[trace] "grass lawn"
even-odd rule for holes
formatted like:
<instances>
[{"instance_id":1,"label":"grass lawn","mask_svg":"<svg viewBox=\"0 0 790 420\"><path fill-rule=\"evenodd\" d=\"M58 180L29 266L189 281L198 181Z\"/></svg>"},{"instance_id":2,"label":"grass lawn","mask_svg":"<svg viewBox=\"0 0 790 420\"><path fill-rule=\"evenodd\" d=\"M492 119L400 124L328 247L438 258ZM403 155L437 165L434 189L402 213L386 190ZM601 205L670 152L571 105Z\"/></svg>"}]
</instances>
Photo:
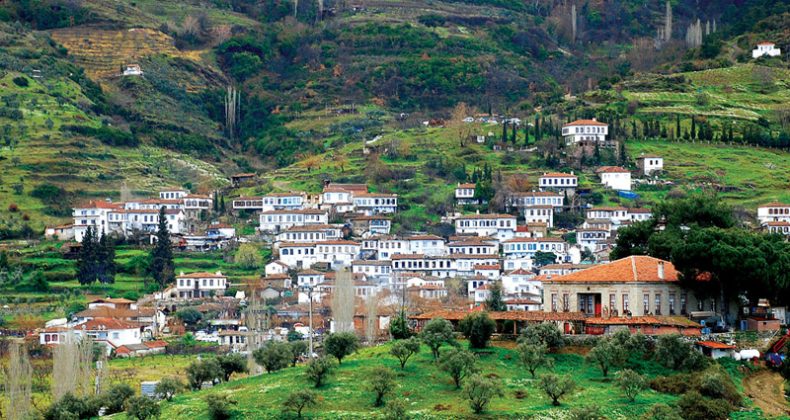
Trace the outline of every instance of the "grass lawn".
<instances>
[{"instance_id":1,"label":"grass lawn","mask_svg":"<svg viewBox=\"0 0 790 420\"><path fill-rule=\"evenodd\" d=\"M392 397L403 397L411 414L419 414L420 418L440 418L470 416L471 411L460 390L456 390L449 376L437 369L427 348L410 360L405 371L401 371L397 362L389 353L389 344L363 350L345 360L325 386L319 389L320 401L316 407L308 410L308 416L318 414L323 417L350 418L370 418L371 414L381 410L372 407L373 397L364 387L374 367L384 365L396 371L398 386ZM657 403L672 404L676 397L651 391L640 394L635 403L629 403L611 381L603 379L599 370L585 362L579 354L554 354L557 373L569 375L577 382L577 390L562 400L562 407L556 408L537 386L538 379L533 379L516 361L514 351L503 348L495 347L480 355L480 364L483 374L492 376L503 385L504 397L495 399L489 407L486 414L493 418L536 415L540 418L563 418L569 408L594 404L600 406L609 418L635 418ZM206 418L206 407L201 397L209 393L224 393L239 402L236 408L239 418L268 418L280 415L282 403L288 394L294 390L313 387L305 379L303 366L226 383L209 390L180 395L171 403L163 403L163 418ZM652 363L644 363L644 372L650 376L668 373L662 368ZM516 398L517 390L526 393L523 398ZM545 373L541 368L539 375Z\"/></svg>"}]
</instances>

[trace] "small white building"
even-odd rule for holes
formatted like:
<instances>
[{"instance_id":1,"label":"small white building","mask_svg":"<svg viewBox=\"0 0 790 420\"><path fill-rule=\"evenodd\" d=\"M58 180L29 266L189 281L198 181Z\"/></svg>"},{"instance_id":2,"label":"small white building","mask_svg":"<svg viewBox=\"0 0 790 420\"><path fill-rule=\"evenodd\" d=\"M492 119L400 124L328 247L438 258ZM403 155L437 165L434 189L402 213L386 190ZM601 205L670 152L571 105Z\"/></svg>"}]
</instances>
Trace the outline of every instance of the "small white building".
<instances>
[{"instance_id":1,"label":"small white building","mask_svg":"<svg viewBox=\"0 0 790 420\"><path fill-rule=\"evenodd\" d=\"M458 183L455 189L455 194L454 196L457 204L461 205L472 204L477 204L478 200L474 198L476 185L475 183Z\"/></svg>"},{"instance_id":2,"label":"small white building","mask_svg":"<svg viewBox=\"0 0 790 420\"><path fill-rule=\"evenodd\" d=\"M214 296L222 296L227 288L227 277L223 275L219 270L215 273L201 272L186 274L182 271L176 278L176 288L179 298L185 299L198 298L202 298Z\"/></svg>"},{"instance_id":3,"label":"small white building","mask_svg":"<svg viewBox=\"0 0 790 420\"><path fill-rule=\"evenodd\" d=\"M608 124L601 123L594 118L590 120L577 120L562 126L562 134L568 144L578 143L584 141L604 142L608 133Z\"/></svg>"},{"instance_id":4,"label":"small white building","mask_svg":"<svg viewBox=\"0 0 790 420\"><path fill-rule=\"evenodd\" d=\"M764 56L774 57L782 55L780 49L775 47L775 44L771 42L760 42L754 50L752 50L752 54L753 58L758 58Z\"/></svg>"},{"instance_id":5,"label":"small white building","mask_svg":"<svg viewBox=\"0 0 790 420\"><path fill-rule=\"evenodd\" d=\"M554 228L553 219L554 207L550 205L537 205L529 207L523 209L523 214L527 224L541 223L546 225L549 228Z\"/></svg>"},{"instance_id":6,"label":"small white building","mask_svg":"<svg viewBox=\"0 0 790 420\"><path fill-rule=\"evenodd\" d=\"M725 357L733 358L736 348L735 346L723 343L711 341L699 341L694 343L696 348L703 354L714 359Z\"/></svg>"},{"instance_id":7,"label":"small white building","mask_svg":"<svg viewBox=\"0 0 790 420\"><path fill-rule=\"evenodd\" d=\"M138 64L129 64L124 67L124 69L122 75L125 76L139 76L143 75L143 72L140 65Z\"/></svg>"},{"instance_id":8,"label":"small white building","mask_svg":"<svg viewBox=\"0 0 790 420\"><path fill-rule=\"evenodd\" d=\"M326 210L314 209L291 209L289 210L275 210L265 211L260 214L259 221L259 230L263 232L279 232L290 228L294 226L301 226L313 224L328 224L328 213Z\"/></svg>"},{"instance_id":9,"label":"small white building","mask_svg":"<svg viewBox=\"0 0 790 420\"><path fill-rule=\"evenodd\" d=\"M564 191L573 192L578 186L578 178L572 171L570 174L562 173L545 173L539 177L539 187L541 191Z\"/></svg>"},{"instance_id":10,"label":"small white building","mask_svg":"<svg viewBox=\"0 0 790 420\"><path fill-rule=\"evenodd\" d=\"M786 204L778 202L772 202L759 206L757 212L757 218L762 225L768 222L790 222L790 204Z\"/></svg>"},{"instance_id":11,"label":"small white building","mask_svg":"<svg viewBox=\"0 0 790 420\"><path fill-rule=\"evenodd\" d=\"M64 342L70 338L68 336L72 334L75 339L85 336L90 336L94 341L105 344L110 348L114 349L124 345L141 344L141 338L140 326L136 323L110 318L94 318L87 321L68 327L59 327L47 328L39 334L40 345L57 345Z\"/></svg>"},{"instance_id":12,"label":"small white building","mask_svg":"<svg viewBox=\"0 0 790 420\"><path fill-rule=\"evenodd\" d=\"M631 172L627 169L615 166L605 166L598 168L597 172L601 180L602 184L614 190L623 191L631 191Z\"/></svg>"},{"instance_id":13,"label":"small white building","mask_svg":"<svg viewBox=\"0 0 790 420\"><path fill-rule=\"evenodd\" d=\"M268 276L278 274L282 274L287 273L289 268L288 264L287 264L279 260L275 260L265 265L265 275Z\"/></svg>"},{"instance_id":14,"label":"small white building","mask_svg":"<svg viewBox=\"0 0 790 420\"><path fill-rule=\"evenodd\" d=\"M515 237L516 221L516 217L511 215L503 214L473 214L456 217L455 222L456 234L475 234L478 236L487 236L495 238L499 240L506 240Z\"/></svg>"},{"instance_id":15,"label":"small white building","mask_svg":"<svg viewBox=\"0 0 790 420\"><path fill-rule=\"evenodd\" d=\"M379 214L392 214L397 212L398 200L397 194L367 193L354 193L353 200L354 211L369 216Z\"/></svg>"},{"instance_id":16,"label":"small white building","mask_svg":"<svg viewBox=\"0 0 790 420\"><path fill-rule=\"evenodd\" d=\"M786 236L790 239L790 222L779 221L773 222L775 221L770 221L762 224L763 230L769 233L776 234L780 234Z\"/></svg>"},{"instance_id":17,"label":"small white building","mask_svg":"<svg viewBox=\"0 0 790 420\"><path fill-rule=\"evenodd\" d=\"M663 157L655 155L642 155L637 158L637 165L639 168L642 175L647 176L651 175L654 172L663 170L664 164Z\"/></svg>"}]
</instances>

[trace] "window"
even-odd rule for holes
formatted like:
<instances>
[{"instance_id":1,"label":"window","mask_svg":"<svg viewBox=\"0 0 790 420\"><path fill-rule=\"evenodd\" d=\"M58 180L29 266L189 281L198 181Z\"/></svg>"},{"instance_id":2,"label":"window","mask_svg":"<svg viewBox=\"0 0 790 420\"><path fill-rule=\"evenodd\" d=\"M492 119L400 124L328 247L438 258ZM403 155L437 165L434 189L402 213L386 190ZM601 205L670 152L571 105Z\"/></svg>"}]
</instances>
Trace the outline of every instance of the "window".
<instances>
[{"instance_id":1,"label":"window","mask_svg":"<svg viewBox=\"0 0 790 420\"><path fill-rule=\"evenodd\" d=\"M558 296L556 293L552 293L551 296L551 307L553 312L556 312L558 309L557 304L558 306Z\"/></svg>"},{"instance_id":2,"label":"window","mask_svg":"<svg viewBox=\"0 0 790 420\"><path fill-rule=\"evenodd\" d=\"M563 311L567 311L566 312L570 310L569 299L569 294L565 293L562 298L563 300Z\"/></svg>"},{"instance_id":3,"label":"window","mask_svg":"<svg viewBox=\"0 0 790 420\"><path fill-rule=\"evenodd\" d=\"M660 293L656 293L655 296L655 314L657 315L661 315L661 303L662 298Z\"/></svg>"},{"instance_id":4,"label":"window","mask_svg":"<svg viewBox=\"0 0 790 420\"><path fill-rule=\"evenodd\" d=\"M687 295L684 291L684 293L681 293L680 308L681 314L684 315L687 313Z\"/></svg>"},{"instance_id":5,"label":"window","mask_svg":"<svg viewBox=\"0 0 790 420\"><path fill-rule=\"evenodd\" d=\"M643 297L643 303L644 315L647 315L649 312L649 294L644 294Z\"/></svg>"},{"instance_id":6,"label":"window","mask_svg":"<svg viewBox=\"0 0 790 420\"><path fill-rule=\"evenodd\" d=\"M629 313L630 312L629 305L629 295L627 294L623 294L622 297L623 310L623 314Z\"/></svg>"},{"instance_id":7,"label":"window","mask_svg":"<svg viewBox=\"0 0 790 420\"><path fill-rule=\"evenodd\" d=\"M669 315L675 315L675 300L676 296L675 293L669 293L669 301L668 299L669 305Z\"/></svg>"},{"instance_id":8,"label":"window","mask_svg":"<svg viewBox=\"0 0 790 420\"><path fill-rule=\"evenodd\" d=\"M616 311L616 295L614 294L610 294L609 297L609 308L610 312Z\"/></svg>"}]
</instances>

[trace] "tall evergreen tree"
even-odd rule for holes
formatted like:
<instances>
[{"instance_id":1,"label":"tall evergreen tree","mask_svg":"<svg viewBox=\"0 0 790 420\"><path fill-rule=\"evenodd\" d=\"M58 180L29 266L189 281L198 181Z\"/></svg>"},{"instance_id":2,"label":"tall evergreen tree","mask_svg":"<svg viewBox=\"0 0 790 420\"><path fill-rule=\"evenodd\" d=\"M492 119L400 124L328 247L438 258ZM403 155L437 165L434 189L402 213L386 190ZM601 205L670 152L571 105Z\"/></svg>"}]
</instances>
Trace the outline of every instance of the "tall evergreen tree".
<instances>
[{"instance_id":1,"label":"tall evergreen tree","mask_svg":"<svg viewBox=\"0 0 790 420\"><path fill-rule=\"evenodd\" d=\"M223 194L221 197L220 208L221 213L224 214L226 209L225 203L225 199Z\"/></svg>"},{"instance_id":2,"label":"tall evergreen tree","mask_svg":"<svg viewBox=\"0 0 790 420\"><path fill-rule=\"evenodd\" d=\"M164 206L159 211L159 218L158 229L156 234L157 240L155 246L151 251L150 258L149 273L159 286L163 288L169 283L173 282L175 278L175 274L173 260L173 256L170 237Z\"/></svg>"},{"instance_id":3,"label":"tall evergreen tree","mask_svg":"<svg viewBox=\"0 0 790 420\"><path fill-rule=\"evenodd\" d=\"M680 115L678 114L676 114L676 131L675 131L678 138L679 138L681 134L681 130Z\"/></svg>"},{"instance_id":4,"label":"tall evergreen tree","mask_svg":"<svg viewBox=\"0 0 790 420\"><path fill-rule=\"evenodd\" d=\"M507 134L507 129L508 123L505 121L503 121L502 126L502 142L507 142L508 139Z\"/></svg>"},{"instance_id":5,"label":"tall evergreen tree","mask_svg":"<svg viewBox=\"0 0 790 420\"><path fill-rule=\"evenodd\" d=\"M489 311L506 311L507 307L502 297L502 288L500 282L494 281L490 286L490 293L488 297L485 302L486 309Z\"/></svg>"},{"instance_id":6,"label":"tall evergreen tree","mask_svg":"<svg viewBox=\"0 0 790 420\"><path fill-rule=\"evenodd\" d=\"M512 126L512 132L511 141L515 146L516 142L517 132L517 128L515 123L513 123Z\"/></svg>"},{"instance_id":7,"label":"tall evergreen tree","mask_svg":"<svg viewBox=\"0 0 790 420\"><path fill-rule=\"evenodd\" d=\"M691 134L690 132L691 138L692 140L697 138L696 123L695 119L692 115L691 122Z\"/></svg>"},{"instance_id":8,"label":"tall evergreen tree","mask_svg":"<svg viewBox=\"0 0 790 420\"><path fill-rule=\"evenodd\" d=\"M96 243L94 237L94 231L92 227L88 226L84 235L77 262L77 278L80 284L85 285L93 283L96 279Z\"/></svg>"},{"instance_id":9,"label":"tall evergreen tree","mask_svg":"<svg viewBox=\"0 0 790 420\"><path fill-rule=\"evenodd\" d=\"M96 276L99 282L105 284L114 283L116 271L114 246L107 238L103 231L102 234L95 248L96 252L96 264L97 268L96 272Z\"/></svg>"}]
</instances>

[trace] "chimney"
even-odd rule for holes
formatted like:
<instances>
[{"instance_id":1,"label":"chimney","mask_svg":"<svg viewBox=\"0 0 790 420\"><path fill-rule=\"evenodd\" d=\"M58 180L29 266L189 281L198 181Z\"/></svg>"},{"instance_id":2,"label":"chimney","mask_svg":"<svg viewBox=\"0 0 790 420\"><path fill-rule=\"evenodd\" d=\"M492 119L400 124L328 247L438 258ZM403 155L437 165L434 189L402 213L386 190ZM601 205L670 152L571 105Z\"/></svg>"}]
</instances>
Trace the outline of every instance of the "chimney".
<instances>
[{"instance_id":1,"label":"chimney","mask_svg":"<svg viewBox=\"0 0 790 420\"><path fill-rule=\"evenodd\" d=\"M594 118L593 116L592 121L597 122L597 120L595 116Z\"/></svg>"},{"instance_id":2,"label":"chimney","mask_svg":"<svg viewBox=\"0 0 790 420\"><path fill-rule=\"evenodd\" d=\"M662 280L664 280L665 275L664 274L664 263L663 261L659 261L657 265L658 278Z\"/></svg>"}]
</instances>

